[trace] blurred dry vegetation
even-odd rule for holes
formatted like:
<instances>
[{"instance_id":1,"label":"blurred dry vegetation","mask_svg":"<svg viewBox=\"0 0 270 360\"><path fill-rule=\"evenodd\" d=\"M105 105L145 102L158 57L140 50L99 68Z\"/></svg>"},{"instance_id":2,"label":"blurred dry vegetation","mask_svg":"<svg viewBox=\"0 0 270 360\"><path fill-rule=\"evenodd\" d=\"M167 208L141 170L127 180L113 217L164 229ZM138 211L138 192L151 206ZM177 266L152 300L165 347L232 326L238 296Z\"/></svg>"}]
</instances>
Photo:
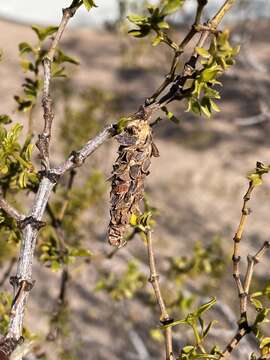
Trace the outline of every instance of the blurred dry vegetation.
<instances>
[{"instance_id":1,"label":"blurred dry vegetation","mask_svg":"<svg viewBox=\"0 0 270 360\"><path fill-rule=\"evenodd\" d=\"M165 299L176 320L182 318L200 302L216 295L218 303L212 316L219 320L208 340L212 343L229 340L235 329L235 310L239 304L231 273L232 238L239 218L242 199L247 183L246 174L254 168L256 161L269 162L270 109L268 100L270 88L270 51L269 42L270 22L266 20L253 20L230 25L234 44L241 44L241 51L236 64L223 78L221 110L211 121L185 113L184 105L174 105L174 111L178 124L164 119L155 128L155 138L161 157L153 161L146 189L148 203L156 209L154 233L158 265ZM90 250L93 255L70 264L70 280L63 313L53 322L61 274L59 263L46 254L56 237L53 227L44 229L39 239L37 255L45 266L36 260L34 274L37 284L32 291L26 323L35 340L36 352L41 359L105 359L146 360L163 358L162 335L158 329L155 301L147 281L148 274L145 245L138 236L126 247L110 257L111 250L107 244L106 231L109 218L109 185L106 181L110 174L117 147L111 140L91 158L84 167L77 172L72 190L68 194L69 202L63 222L64 240L71 248L79 245ZM53 89L55 116L52 152L56 164L105 125L135 111L145 98L150 95L159 83L170 62L169 54L163 46L153 49L149 43L127 37L124 26L119 27L110 25L105 30L73 29L65 33L62 49L80 61L80 66L70 65L67 70L69 79L55 79ZM17 112L13 94L19 94L24 75L19 64L18 45L21 41L35 42L35 35L28 26L1 21L0 44L4 51L0 71L1 113L10 113L14 121L22 122L26 132L28 124L27 116ZM269 240L270 181L266 176L264 186L258 188L251 202L252 211L243 243L243 256L254 252L263 241ZM269 277L268 256L257 272L254 290L267 284ZM6 243L6 237L1 234L1 277L10 265L5 254L16 254ZM61 211L61 200L69 179L63 179L51 204L54 211ZM186 328L180 327L174 330L175 345L179 348L184 344L190 335ZM255 340L251 336L240 345L241 359L247 359ZM37 107L33 113L34 134L40 132L43 117ZM184 23L173 30L175 38L181 38L188 25ZM56 332L58 327L63 336L51 336L55 341L49 341L48 332ZM11 290L6 280L3 290ZM5 311L0 306L0 315ZM236 351L235 359L240 357Z\"/></svg>"}]
</instances>

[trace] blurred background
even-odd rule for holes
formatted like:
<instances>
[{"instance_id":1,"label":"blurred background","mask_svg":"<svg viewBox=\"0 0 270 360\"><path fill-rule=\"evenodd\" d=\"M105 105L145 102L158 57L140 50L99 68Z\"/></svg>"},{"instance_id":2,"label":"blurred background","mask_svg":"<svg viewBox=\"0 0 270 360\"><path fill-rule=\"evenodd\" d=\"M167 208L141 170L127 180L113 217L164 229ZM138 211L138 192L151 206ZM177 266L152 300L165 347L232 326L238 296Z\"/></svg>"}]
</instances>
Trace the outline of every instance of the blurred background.
<instances>
[{"instance_id":1,"label":"blurred background","mask_svg":"<svg viewBox=\"0 0 270 360\"><path fill-rule=\"evenodd\" d=\"M161 156L153 160L146 188L147 200L155 215L154 241L156 245L157 261L166 302L175 319L182 318L203 300L208 301L210 296L217 296L218 303L209 319L216 318L220 321L209 336L209 347L218 343L222 348L234 334L238 315L238 299L231 272L232 239L239 221L243 195L247 187L246 174L255 167L257 160L269 164L270 109L269 104L270 72L270 0L240 0L223 22L223 26L231 29L232 43L242 45L236 63L222 79L223 86L219 103L221 111L209 120L185 113L186 104L171 104L178 121L162 120L155 128L154 137ZM110 185L106 180L110 175L117 148L116 141L109 141L76 174L62 226L65 242L71 246L83 246L95 254L89 259L80 259L68 266L63 261L43 254L57 241L51 228L42 231L38 245L35 266L36 285L31 293L26 325L35 345L27 359L147 360L164 358L162 336L158 328L159 316L150 286L147 282L148 270L145 244L138 235L126 246L114 255L107 242L107 226L109 219L109 197ZM134 112L157 87L168 70L172 55L163 45L153 48L149 40L131 38L127 33L130 28L125 19L128 13L142 13L142 1L96 0L98 7L87 13L83 8L78 12L65 33L61 45L64 51L81 64L67 64L67 78L58 78L53 81L53 93L55 112L54 134L52 147L53 161L57 164L105 125ZM18 102L14 101L14 95L21 95L23 89L21 85L28 74L18 50L19 43L37 44L36 34L30 29L32 24L44 26L58 24L61 18L61 8L69 5L67 0L25 1L8 0L0 2L0 47L3 51L3 59L0 65L0 78L1 113L8 113L14 121L23 123L25 132L31 119L35 140L43 124L39 98L33 111L18 112ZM269 238L269 218L270 180L266 177L265 184L257 189L251 203L252 211L244 238L242 253L244 271L246 255L257 251L261 244ZM196 2L187 0L182 11L171 18L172 37L179 42L192 24ZM14 258L18 250L2 244L1 267L3 291L11 291L5 275L10 268L15 271ZM257 267L253 290L265 287L269 280L268 254L265 261ZM247 359L256 346L256 339L250 335L237 350L233 358ZM193 338L185 327L176 327L174 331L174 344L176 352ZM65 198L68 179L63 179L50 204L58 212ZM64 311L59 315L57 305L63 277L68 270L69 277ZM210 1L205 12L205 20L211 18L222 1ZM7 234L2 234L2 242L6 241ZM48 213L47 222L52 221Z\"/></svg>"}]
</instances>

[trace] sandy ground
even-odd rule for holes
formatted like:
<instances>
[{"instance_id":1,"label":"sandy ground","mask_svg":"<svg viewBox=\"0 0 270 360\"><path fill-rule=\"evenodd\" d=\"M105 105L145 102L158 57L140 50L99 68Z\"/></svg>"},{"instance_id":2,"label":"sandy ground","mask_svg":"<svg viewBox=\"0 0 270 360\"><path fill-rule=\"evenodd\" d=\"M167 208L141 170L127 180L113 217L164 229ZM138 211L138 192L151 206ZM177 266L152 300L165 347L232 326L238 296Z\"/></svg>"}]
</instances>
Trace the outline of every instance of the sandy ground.
<instances>
[{"instance_id":1,"label":"sandy ground","mask_svg":"<svg viewBox=\"0 0 270 360\"><path fill-rule=\"evenodd\" d=\"M257 160L268 163L270 158L269 138L270 132L270 122L266 121L255 126L238 126L235 119L257 115L260 111L260 99L267 103L265 96L269 91L270 49L267 39L270 28L268 23L255 25L251 34L251 48L248 60L244 52L240 57L238 66L225 77L221 106L221 113L212 120L194 118L183 112L183 106L174 105L174 110L181 120L180 126L169 123L160 123L155 130L155 139L161 154L160 158L153 160L151 176L147 179L147 188L152 204L160 209L160 214L155 232L159 265L161 269L166 268L166 259L191 253L192 246L198 239L207 245L215 235L221 236L224 247L230 254L233 234L239 219L243 195L247 186L246 173L253 169ZM163 359L162 346L148 337L148 330L157 325L157 313L153 313L147 308L142 307L139 300L132 302L108 303L108 297L93 293L94 284L98 278L99 266L89 266L86 271L78 271L73 277L70 291L71 333L67 341L76 350L76 359L93 360ZM123 69L124 60L121 51L123 44L114 34L87 30L73 30L65 34L64 47L81 60L81 67L72 74L72 85L79 91L93 85L118 93L124 113L132 113L147 95L151 94L160 80L169 61L168 56L159 56L157 62L154 55L147 59L147 53L133 65ZM0 79L1 113L11 112L15 109L12 94L20 91L22 76L18 65L17 44L22 41L33 41L34 35L27 27L0 21L0 47L4 49L4 60L0 67ZM30 329L41 334L46 333L46 325L41 316L48 318L52 310L54 300L57 295L57 276L35 264L36 285L31 294L27 323ZM251 204L252 212L244 240L242 257L257 250L262 242L269 239L269 202L270 180L266 177L264 186L257 189ZM124 248L119 256L102 265L115 272L129 259L137 257L145 264L146 259L144 246L137 241ZM238 303L231 274L229 269L217 291L218 299L234 309ZM105 243L108 209L105 203L104 217L100 219L96 231L99 241L92 239L90 247L95 251L107 249ZM94 162L103 159L101 168L108 176L115 153L115 145L109 145L94 156ZM147 351L145 356L138 353L139 346L134 345L134 338L138 335ZM258 269L258 274L265 279L269 278L267 260ZM181 333L176 332L175 345L177 350L181 342ZM55 359L54 349L52 345L48 359ZM17 114L13 114L15 120L26 121ZM244 67L243 60L250 63ZM240 357L247 360L247 354ZM148 273L144 266L141 271ZM37 118L37 127L41 124Z\"/></svg>"}]
</instances>

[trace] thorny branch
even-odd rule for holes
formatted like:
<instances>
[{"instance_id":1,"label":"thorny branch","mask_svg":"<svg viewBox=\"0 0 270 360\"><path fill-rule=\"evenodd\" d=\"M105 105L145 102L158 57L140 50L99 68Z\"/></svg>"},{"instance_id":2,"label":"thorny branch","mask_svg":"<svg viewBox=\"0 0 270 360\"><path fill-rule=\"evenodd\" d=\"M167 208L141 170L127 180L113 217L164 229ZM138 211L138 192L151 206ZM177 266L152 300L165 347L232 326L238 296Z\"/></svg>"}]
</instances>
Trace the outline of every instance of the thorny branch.
<instances>
[{"instance_id":1,"label":"thorny branch","mask_svg":"<svg viewBox=\"0 0 270 360\"><path fill-rule=\"evenodd\" d=\"M163 82L153 95L144 102L146 106L154 103L158 103L161 106L174 100L182 100L184 97L182 93L182 88L184 87L186 80L192 78L199 55L194 52L188 61L185 63L183 73L180 75L176 75L176 69L181 55L183 54L184 50L196 34L200 33L201 35L196 47L202 47L210 34L216 32L218 26L227 12L231 9L236 0L226 0L212 19L204 26L200 24L203 9L207 4L207 0L199 0L194 22L189 32L179 45L178 48L175 52L169 73L166 76ZM167 93L158 102L157 99L170 84L173 84Z\"/></svg>"},{"instance_id":2,"label":"thorny branch","mask_svg":"<svg viewBox=\"0 0 270 360\"><path fill-rule=\"evenodd\" d=\"M41 180L31 209L28 216L24 218L11 207L1 197L1 208L21 222L22 234L22 240L16 275L12 280L14 291L14 297L10 315L10 321L8 331L4 340L0 345L0 354L5 355L5 360L9 357L21 339L25 309L29 292L34 284L32 277L32 265L36 241L39 229L44 225L42 220L49 198L54 187L61 177L68 171L82 165L91 154L108 139L116 135L116 125L109 125L93 139L88 141L79 151L74 151L64 163L52 169L49 160L49 147L51 136L51 130L53 118L52 101L50 95L51 67L56 49L68 22L82 4L81 0L74 0L68 8L63 10L63 18L47 55L43 60L44 72L44 84L42 104L44 111L44 128L38 139L37 144L44 169L41 173ZM151 98L146 100L144 105L139 109L138 114L151 114L160 109L163 103L183 98L179 90L186 80L190 67L195 66L197 58L192 55L184 68L182 75L174 76L178 59L184 46L188 43L195 34L201 32L200 47L204 43L211 31L199 30L194 31L194 25L190 33L180 45L180 51L173 63L171 69L171 75L165 83ZM159 287L156 275L150 235L148 239L150 246L149 259L151 263L152 284L156 292L164 322L168 317L165 306L159 293ZM226 0L218 12L208 24L211 28L216 28L235 0ZM166 332L166 345L167 359L173 359L171 344L171 334L169 328ZM195 22L198 26L202 9L207 1L200 0ZM158 101L158 97L169 84L173 84L169 92Z\"/></svg>"},{"instance_id":3,"label":"thorny branch","mask_svg":"<svg viewBox=\"0 0 270 360\"><path fill-rule=\"evenodd\" d=\"M255 187L250 180L248 189L246 193L243 198L243 204L242 208L240 221L237 230L233 239L234 243L234 247L232 259L233 263L233 274L238 292L239 299L240 305L240 319L238 325L238 330L234 337L231 340L222 353L221 358L225 358L229 357L232 352L237 346L244 336L251 332L252 327L249 323L247 313L247 302L248 300L250 287L254 271L254 268L259 262L270 246L270 242L266 241L255 255L248 255L247 259L248 263L246 272L244 278L244 282L241 278L240 269L239 265L241 260L240 251L240 245L247 218L251 211L247 206L248 201L250 200L251 194Z\"/></svg>"},{"instance_id":4,"label":"thorny branch","mask_svg":"<svg viewBox=\"0 0 270 360\"><path fill-rule=\"evenodd\" d=\"M149 281L152 285L158 305L159 305L161 315L160 317L160 321L162 325L166 325L174 321L169 315L167 311L165 303L163 299L159 283L159 276L157 272L155 260L153 246L151 230L146 233L147 246L150 274ZM172 343L172 330L170 326L164 330L165 336L166 360L172 360L174 359Z\"/></svg>"},{"instance_id":5,"label":"thorny branch","mask_svg":"<svg viewBox=\"0 0 270 360\"><path fill-rule=\"evenodd\" d=\"M44 127L42 132L39 136L36 144L40 152L40 156L45 170L48 170L50 166L49 161L49 147L51 136L51 131L54 115L52 107L52 99L50 95L51 71L51 67L54 60L54 56L58 45L68 23L70 18L74 16L78 8L82 5L82 1L74 0L70 6L70 7L63 9L63 14L62 19L57 32L52 43L47 55L43 58L44 78L43 93L42 100L44 123Z\"/></svg>"}]
</instances>

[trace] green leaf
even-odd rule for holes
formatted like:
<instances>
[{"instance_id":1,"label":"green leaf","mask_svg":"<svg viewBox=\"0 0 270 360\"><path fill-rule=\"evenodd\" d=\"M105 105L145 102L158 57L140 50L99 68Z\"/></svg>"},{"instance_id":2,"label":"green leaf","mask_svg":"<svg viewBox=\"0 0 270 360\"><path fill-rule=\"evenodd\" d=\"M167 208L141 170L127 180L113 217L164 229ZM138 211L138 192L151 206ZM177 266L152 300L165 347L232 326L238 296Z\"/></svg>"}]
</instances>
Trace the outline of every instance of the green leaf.
<instances>
[{"instance_id":1,"label":"green leaf","mask_svg":"<svg viewBox=\"0 0 270 360\"><path fill-rule=\"evenodd\" d=\"M32 101L18 96L14 96L15 101L18 103L18 111L22 111L25 112L31 108L33 104L33 102Z\"/></svg>"},{"instance_id":2,"label":"green leaf","mask_svg":"<svg viewBox=\"0 0 270 360\"><path fill-rule=\"evenodd\" d=\"M49 36L55 33L58 29L58 27L54 26L50 26L45 28L38 26L34 25L31 27L34 32L35 32L38 37L39 40L42 41L46 39Z\"/></svg>"},{"instance_id":3,"label":"green leaf","mask_svg":"<svg viewBox=\"0 0 270 360\"><path fill-rule=\"evenodd\" d=\"M95 0L83 0L83 3L85 7L87 10L88 11L93 7L97 7L97 6L94 1Z\"/></svg>"},{"instance_id":4,"label":"green leaf","mask_svg":"<svg viewBox=\"0 0 270 360\"><path fill-rule=\"evenodd\" d=\"M21 42L23 43L20 43L18 47L19 47L20 55L24 55L22 54L27 53L33 52L33 49L30 44L26 42Z\"/></svg>"},{"instance_id":5,"label":"green leaf","mask_svg":"<svg viewBox=\"0 0 270 360\"><path fill-rule=\"evenodd\" d=\"M12 121L9 115L3 114L1 115L0 116L0 125L1 123L4 124L8 124L12 122Z\"/></svg>"},{"instance_id":6,"label":"green leaf","mask_svg":"<svg viewBox=\"0 0 270 360\"><path fill-rule=\"evenodd\" d=\"M176 326L182 324L186 324L188 323L186 319L181 319L183 320L178 320L166 325L161 326L161 327L159 328L164 329Z\"/></svg>"},{"instance_id":7,"label":"green leaf","mask_svg":"<svg viewBox=\"0 0 270 360\"><path fill-rule=\"evenodd\" d=\"M152 44L154 47L158 45L161 41L162 40L162 36L161 36L158 34L154 39L152 42Z\"/></svg>"},{"instance_id":8,"label":"green leaf","mask_svg":"<svg viewBox=\"0 0 270 360\"><path fill-rule=\"evenodd\" d=\"M216 65L213 66L208 68L207 68L202 71L202 78L204 82L208 82L214 79L220 71L220 66Z\"/></svg>"},{"instance_id":9,"label":"green leaf","mask_svg":"<svg viewBox=\"0 0 270 360\"><path fill-rule=\"evenodd\" d=\"M263 309L259 311L258 315L257 315L254 323L254 327L255 327L260 324L268 321L267 316L270 310L270 308L263 308Z\"/></svg>"},{"instance_id":10,"label":"green leaf","mask_svg":"<svg viewBox=\"0 0 270 360\"><path fill-rule=\"evenodd\" d=\"M194 349L195 351L195 347L190 345L188 345L184 347L183 346L182 351L183 353L187 354L193 351Z\"/></svg>"},{"instance_id":11,"label":"green leaf","mask_svg":"<svg viewBox=\"0 0 270 360\"><path fill-rule=\"evenodd\" d=\"M144 16L133 14L134 15L130 15L127 17L129 21L137 25L145 25L148 19L146 16Z\"/></svg>"},{"instance_id":12,"label":"green leaf","mask_svg":"<svg viewBox=\"0 0 270 360\"><path fill-rule=\"evenodd\" d=\"M216 303L217 301L215 297L213 297L210 301L200 306L196 311L195 313L194 311L194 316L198 318L199 317L205 312L212 308Z\"/></svg>"},{"instance_id":13,"label":"green leaf","mask_svg":"<svg viewBox=\"0 0 270 360\"><path fill-rule=\"evenodd\" d=\"M181 7L183 6L185 0L166 0L163 9L161 11L162 14L166 16L176 11Z\"/></svg>"},{"instance_id":14,"label":"green leaf","mask_svg":"<svg viewBox=\"0 0 270 360\"><path fill-rule=\"evenodd\" d=\"M136 37L138 37L139 38L144 36L140 30L132 29L134 30L130 30L128 33L133 36Z\"/></svg>"},{"instance_id":15,"label":"green leaf","mask_svg":"<svg viewBox=\"0 0 270 360\"><path fill-rule=\"evenodd\" d=\"M208 324L208 325L204 331L203 329L203 338L207 337L207 336L209 333L214 324L215 324L219 321L214 320L212 321Z\"/></svg>"},{"instance_id":16,"label":"green leaf","mask_svg":"<svg viewBox=\"0 0 270 360\"><path fill-rule=\"evenodd\" d=\"M212 55L208 52L209 51L203 48L200 48L196 47L195 49L198 54L204 58L210 58L211 56Z\"/></svg>"},{"instance_id":17,"label":"green leaf","mask_svg":"<svg viewBox=\"0 0 270 360\"><path fill-rule=\"evenodd\" d=\"M263 309L263 305L262 305L261 301L260 301L257 299L251 297L250 300L253 305L254 305L256 309L261 309L259 310Z\"/></svg>"},{"instance_id":18,"label":"green leaf","mask_svg":"<svg viewBox=\"0 0 270 360\"><path fill-rule=\"evenodd\" d=\"M55 57L55 62L59 64L66 63L64 62L70 63L75 65L79 65L80 64L79 61L69 56L59 49L58 48L56 59Z\"/></svg>"},{"instance_id":19,"label":"green leaf","mask_svg":"<svg viewBox=\"0 0 270 360\"><path fill-rule=\"evenodd\" d=\"M220 112L220 108L219 107L214 101L210 99L210 104L212 109L217 112Z\"/></svg>"},{"instance_id":20,"label":"green leaf","mask_svg":"<svg viewBox=\"0 0 270 360\"><path fill-rule=\"evenodd\" d=\"M24 71L25 72L30 71L35 72L36 69L34 64L30 61L25 59L21 59L20 64L22 68Z\"/></svg>"},{"instance_id":21,"label":"green leaf","mask_svg":"<svg viewBox=\"0 0 270 360\"><path fill-rule=\"evenodd\" d=\"M270 345L270 337L267 337L263 338L263 339L260 343L260 349L261 349L268 345L269 347Z\"/></svg>"},{"instance_id":22,"label":"green leaf","mask_svg":"<svg viewBox=\"0 0 270 360\"><path fill-rule=\"evenodd\" d=\"M161 22L157 22L159 23L157 24L160 29L165 29L165 30L170 28L169 24L165 21L159 21Z\"/></svg>"},{"instance_id":23,"label":"green leaf","mask_svg":"<svg viewBox=\"0 0 270 360\"><path fill-rule=\"evenodd\" d=\"M212 111L211 106L210 99L207 97L203 97L201 101L201 109L204 115L206 115L207 118L210 118L211 116Z\"/></svg>"}]
</instances>

